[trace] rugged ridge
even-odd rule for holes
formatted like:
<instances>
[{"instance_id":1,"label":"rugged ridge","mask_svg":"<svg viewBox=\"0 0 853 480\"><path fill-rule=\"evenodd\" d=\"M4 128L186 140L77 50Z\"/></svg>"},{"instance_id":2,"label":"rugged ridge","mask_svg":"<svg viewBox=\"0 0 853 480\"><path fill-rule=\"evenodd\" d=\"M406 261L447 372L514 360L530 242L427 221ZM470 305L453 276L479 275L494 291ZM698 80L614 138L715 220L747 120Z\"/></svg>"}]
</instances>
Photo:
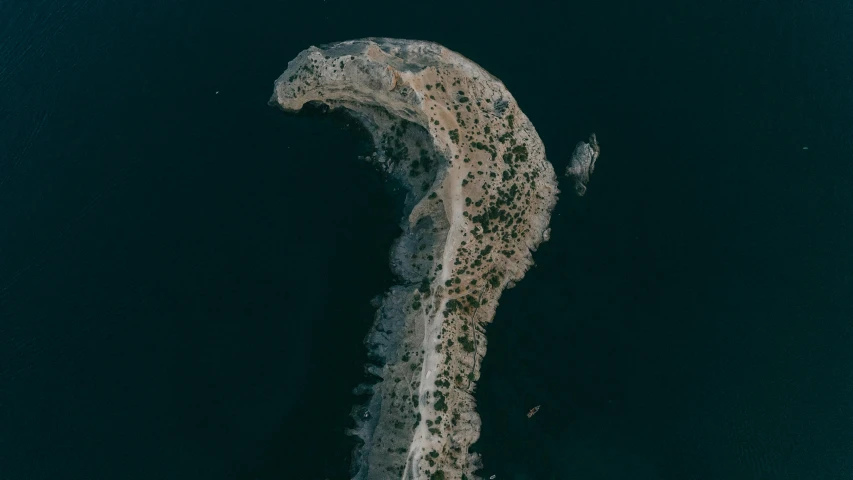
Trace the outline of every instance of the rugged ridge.
<instances>
[{"instance_id":1,"label":"rugged ridge","mask_svg":"<svg viewBox=\"0 0 853 480\"><path fill-rule=\"evenodd\" d=\"M473 394L486 347L484 325L492 321L502 290L520 280L533 263L531 253L548 235L548 225L558 192L555 174L535 129L502 83L470 60L433 42L372 38L308 48L293 59L276 83L271 101L288 111L297 111L310 102L348 111L370 130L377 150L370 160L409 189L401 235L391 252L391 266L402 282L380 298L375 323L365 340L372 362L365 367L378 383L360 385L355 393L373 393L367 404L353 409L357 427L351 432L363 441L353 454L354 479L474 479L481 460L467 449L479 438L480 424Z\"/></svg>"}]
</instances>

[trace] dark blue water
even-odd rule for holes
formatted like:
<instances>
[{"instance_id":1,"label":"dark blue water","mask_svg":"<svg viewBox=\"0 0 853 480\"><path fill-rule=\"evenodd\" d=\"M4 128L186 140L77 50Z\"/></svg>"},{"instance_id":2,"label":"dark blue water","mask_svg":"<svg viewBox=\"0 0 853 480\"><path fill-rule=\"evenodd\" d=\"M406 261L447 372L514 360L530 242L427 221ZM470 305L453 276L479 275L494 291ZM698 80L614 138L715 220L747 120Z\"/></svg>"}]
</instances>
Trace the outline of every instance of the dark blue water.
<instances>
[{"instance_id":1,"label":"dark blue water","mask_svg":"<svg viewBox=\"0 0 853 480\"><path fill-rule=\"evenodd\" d=\"M367 149L365 136L338 117L290 116L266 105L274 81L292 57L309 45L370 35L430 39L466 54L504 81L537 128L559 172L576 142L595 130L604 150L586 199L564 197L554 213L553 239L536 254L537 267L501 300L477 393L484 426L480 443L487 473L514 479L853 479L853 190L853 114L853 10L840 2L719 2L713 5L527 2L502 8L492 2L433 4L327 2L122 2L45 0L0 3L0 479L346 479L351 441L343 434L366 355L361 343L374 314L369 300L393 283L386 259L400 213L399 193L357 157ZM530 421L523 414L536 403L543 409Z\"/></svg>"}]
</instances>

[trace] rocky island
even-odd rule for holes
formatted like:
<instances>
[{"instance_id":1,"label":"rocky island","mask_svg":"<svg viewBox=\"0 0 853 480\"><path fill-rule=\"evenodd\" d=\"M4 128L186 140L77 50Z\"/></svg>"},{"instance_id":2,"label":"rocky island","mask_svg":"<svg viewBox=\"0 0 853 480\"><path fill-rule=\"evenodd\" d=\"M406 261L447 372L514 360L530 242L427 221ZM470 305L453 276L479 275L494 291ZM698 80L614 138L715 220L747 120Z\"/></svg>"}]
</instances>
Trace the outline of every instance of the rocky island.
<instances>
[{"instance_id":1,"label":"rocky island","mask_svg":"<svg viewBox=\"0 0 853 480\"><path fill-rule=\"evenodd\" d=\"M591 176L594 172L595 164L600 154L600 148L595 133L591 133L588 142L579 142L574 149L570 162L566 169L565 175L573 180L575 192L578 196L582 196L586 193L587 185Z\"/></svg>"},{"instance_id":2,"label":"rocky island","mask_svg":"<svg viewBox=\"0 0 853 480\"><path fill-rule=\"evenodd\" d=\"M483 328L493 319L501 292L521 279L533 263L531 252L549 236L548 225L558 192L555 174L535 129L501 81L470 60L433 42L372 38L310 48L300 53L276 82L272 102L287 111L300 111L307 103L345 110L368 128L377 149L370 159L408 189L402 235L391 251L391 266L401 282L381 297L375 323L365 341L371 362L365 368L378 382L359 386L356 393L372 393L368 404L353 409L357 427L351 432L362 440L353 455L354 479L474 479L481 460L468 449L479 437L480 423L473 394L487 343Z\"/></svg>"}]
</instances>

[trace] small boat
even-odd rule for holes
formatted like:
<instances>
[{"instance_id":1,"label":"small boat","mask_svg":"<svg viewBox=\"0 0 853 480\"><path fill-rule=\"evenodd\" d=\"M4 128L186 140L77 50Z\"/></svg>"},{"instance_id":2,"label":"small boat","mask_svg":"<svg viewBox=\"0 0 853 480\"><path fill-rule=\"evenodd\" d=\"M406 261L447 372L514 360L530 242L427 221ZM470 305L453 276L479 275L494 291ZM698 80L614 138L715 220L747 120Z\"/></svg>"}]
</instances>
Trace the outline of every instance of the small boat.
<instances>
[{"instance_id":1,"label":"small boat","mask_svg":"<svg viewBox=\"0 0 853 480\"><path fill-rule=\"evenodd\" d=\"M538 412L541 406L542 405L538 405L533 408L527 413L527 417L530 418Z\"/></svg>"}]
</instances>

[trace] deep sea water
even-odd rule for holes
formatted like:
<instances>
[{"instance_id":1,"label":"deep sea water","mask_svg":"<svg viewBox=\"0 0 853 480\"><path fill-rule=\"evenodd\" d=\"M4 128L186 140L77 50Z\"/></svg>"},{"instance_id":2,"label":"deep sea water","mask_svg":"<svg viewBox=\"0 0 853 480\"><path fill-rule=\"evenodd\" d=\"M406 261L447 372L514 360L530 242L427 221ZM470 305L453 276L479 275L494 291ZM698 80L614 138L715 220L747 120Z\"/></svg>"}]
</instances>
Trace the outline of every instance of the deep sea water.
<instances>
[{"instance_id":1,"label":"deep sea water","mask_svg":"<svg viewBox=\"0 0 853 480\"><path fill-rule=\"evenodd\" d=\"M575 143L596 131L603 153L585 199L563 196L554 213L552 240L535 253L538 266L500 301L479 388L485 474L514 479L853 479L853 329L851 321L851 103L850 10L840 2L770 4L726 1L694 8L680 1L654 4L523 2L499 8L492 2L438 4L375 2L130 2L40 0L0 3L0 479L346 479L351 441L343 435L366 353L361 343L374 314L369 300L393 283L386 259L400 216L399 194L357 156L365 151L365 137L339 117L287 115L266 105L274 80L297 53L309 45L372 35L436 40L479 63L505 82L536 127L557 170L561 173ZM523 414L536 403L543 409L530 421Z\"/></svg>"}]
</instances>

